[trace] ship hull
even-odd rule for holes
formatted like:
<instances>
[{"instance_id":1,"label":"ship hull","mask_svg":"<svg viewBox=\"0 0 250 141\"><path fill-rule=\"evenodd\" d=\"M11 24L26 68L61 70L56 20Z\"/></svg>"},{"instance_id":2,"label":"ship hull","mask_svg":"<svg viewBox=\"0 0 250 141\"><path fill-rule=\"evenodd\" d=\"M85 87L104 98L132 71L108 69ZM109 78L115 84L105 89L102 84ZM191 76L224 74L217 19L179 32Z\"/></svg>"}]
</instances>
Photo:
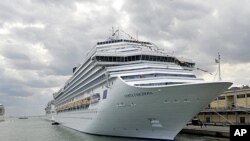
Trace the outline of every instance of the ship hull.
<instances>
[{"instance_id":1,"label":"ship hull","mask_svg":"<svg viewBox=\"0 0 250 141\"><path fill-rule=\"evenodd\" d=\"M49 113L51 114L46 114L45 119L49 121L54 121L54 114Z\"/></svg>"},{"instance_id":2,"label":"ship hull","mask_svg":"<svg viewBox=\"0 0 250 141\"><path fill-rule=\"evenodd\" d=\"M173 140L174 138L186 124L190 120L216 97L223 91L229 87L232 83L226 82L200 83L159 87L148 88L136 87L128 85L119 78L112 80L112 84L108 88L99 87L93 91L102 93L107 88L107 93L105 100L102 95L99 103L90 106L88 110L79 110L59 113L55 115L55 121L64 126L83 132L93 134L115 136L129 137Z\"/></svg>"}]
</instances>

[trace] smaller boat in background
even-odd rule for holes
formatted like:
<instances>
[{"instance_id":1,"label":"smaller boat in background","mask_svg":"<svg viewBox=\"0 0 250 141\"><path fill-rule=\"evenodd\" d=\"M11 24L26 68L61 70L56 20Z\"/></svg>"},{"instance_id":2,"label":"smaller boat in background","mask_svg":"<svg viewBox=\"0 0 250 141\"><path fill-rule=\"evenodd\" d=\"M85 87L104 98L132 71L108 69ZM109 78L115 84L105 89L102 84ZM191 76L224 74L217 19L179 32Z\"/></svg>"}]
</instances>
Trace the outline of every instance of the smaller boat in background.
<instances>
[{"instance_id":1,"label":"smaller boat in background","mask_svg":"<svg viewBox=\"0 0 250 141\"><path fill-rule=\"evenodd\" d=\"M53 122L54 121L55 109L54 100L50 101L47 105L45 109L46 113L46 119Z\"/></svg>"},{"instance_id":2,"label":"smaller boat in background","mask_svg":"<svg viewBox=\"0 0 250 141\"><path fill-rule=\"evenodd\" d=\"M28 117L26 116L21 116L17 119L28 119Z\"/></svg>"},{"instance_id":3,"label":"smaller boat in background","mask_svg":"<svg viewBox=\"0 0 250 141\"><path fill-rule=\"evenodd\" d=\"M1 103L0 106L0 121L3 121L4 119L5 110L3 105Z\"/></svg>"}]
</instances>

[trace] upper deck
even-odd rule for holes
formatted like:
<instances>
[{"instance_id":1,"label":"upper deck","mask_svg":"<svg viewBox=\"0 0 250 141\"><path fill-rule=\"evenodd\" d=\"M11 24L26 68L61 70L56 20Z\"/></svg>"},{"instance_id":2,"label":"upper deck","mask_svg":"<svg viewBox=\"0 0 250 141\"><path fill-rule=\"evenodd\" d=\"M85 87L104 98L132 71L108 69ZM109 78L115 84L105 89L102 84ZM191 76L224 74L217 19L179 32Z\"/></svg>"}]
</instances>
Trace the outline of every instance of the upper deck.
<instances>
[{"instance_id":1,"label":"upper deck","mask_svg":"<svg viewBox=\"0 0 250 141\"><path fill-rule=\"evenodd\" d=\"M154 44L149 42L140 41L128 35L128 37L126 38L116 31L114 34L105 41L99 42L90 50L82 63L78 67L74 69L72 77L67 81L65 83L64 87L57 92L53 94L55 99L63 95L70 95L74 93L79 91L83 91L89 89L92 85L96 84L95 81L102 82L99 80L109 79L105 77L107 76L123 75L121 73L131 74L133 72L145 70L151 71L158 71L158 73L164 73L164 71L169 71L173 70L178 71L189 71L194 69L195 63L189 60L184 60L168 54L164 49L158 47ZM141 69L130 69L132 64L136 66L142 65ZM114 71L110 71L110 66L113 69L117 69L118 66L121 69ZM160 70L158 68L163 66L164 67ZM111 73L113 75L106 75ZM125 81L130 81L129 79ZM188 79L187 77L184 79Z\"/></svg>"},{"instance_id":2,"label":"upper deck","mask_svg":"<svg viewBox=\"0 0 250 141\"><path fill-rule=\"evenodd\" d=\"M114 65L127 64L140 61L162 62L173 63L184 68L185 69L193 70L195 63L190 60L189 60L182 58L178 58L170 54L162 48L160 48L151 42L141 41L118 29L114 32L113 32L111 37L110 37L104 41L98 42L97 43L87 54L83 62L79 66L74 69L74 74L78 73L79 71L91 61L92 61L99 64L99 65L103 65L107 66L110 65Z\"/></svg>"}]
</instances>

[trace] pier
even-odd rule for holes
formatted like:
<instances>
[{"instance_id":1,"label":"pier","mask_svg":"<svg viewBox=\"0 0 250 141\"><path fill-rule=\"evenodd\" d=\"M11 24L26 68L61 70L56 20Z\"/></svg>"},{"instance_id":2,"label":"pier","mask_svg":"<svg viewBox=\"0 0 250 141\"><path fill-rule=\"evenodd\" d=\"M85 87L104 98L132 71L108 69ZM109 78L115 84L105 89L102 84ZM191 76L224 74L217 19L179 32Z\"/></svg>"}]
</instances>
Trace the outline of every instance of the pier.
<instances>
[{"instance_id":1,"label":"pier","mask_svg":"<svg viewBox=\"0 0 250 141\"><path fill-rule=\"evenodd\" d=\"M230 137L230 133L229 126L201 126L187 125L189 126L184 127L181 132L181 133L192 134L202 135L218 137L224 137L228 138Z\"/></svg>"}]
</instances>

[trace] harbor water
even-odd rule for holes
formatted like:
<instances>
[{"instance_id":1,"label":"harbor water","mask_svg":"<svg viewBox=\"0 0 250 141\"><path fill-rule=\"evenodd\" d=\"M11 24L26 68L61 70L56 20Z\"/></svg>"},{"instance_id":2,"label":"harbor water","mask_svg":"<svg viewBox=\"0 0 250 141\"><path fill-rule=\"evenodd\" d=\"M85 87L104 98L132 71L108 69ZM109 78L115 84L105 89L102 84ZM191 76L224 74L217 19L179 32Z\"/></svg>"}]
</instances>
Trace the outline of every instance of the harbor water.
<instances>
[{"instance_id":1,"label":"harbor water","mask_svg":"<svg viewBox=\"0 0 250 141\"><path fill-rule=\"evenodd\" d=\"M18 119L16 118L10 118L5 121L1 122L0 123L0 141L153 141L151 140L142 139L124 138L114 137L100 136L87 134L80 132L64 127L60 125L51 125L51 122L41 118ZM178 134L175 139L175 141L229 141L229 139L225 138L219 138L204 136L195 135L183 134Z\"/></svg>"}]
</instances>

